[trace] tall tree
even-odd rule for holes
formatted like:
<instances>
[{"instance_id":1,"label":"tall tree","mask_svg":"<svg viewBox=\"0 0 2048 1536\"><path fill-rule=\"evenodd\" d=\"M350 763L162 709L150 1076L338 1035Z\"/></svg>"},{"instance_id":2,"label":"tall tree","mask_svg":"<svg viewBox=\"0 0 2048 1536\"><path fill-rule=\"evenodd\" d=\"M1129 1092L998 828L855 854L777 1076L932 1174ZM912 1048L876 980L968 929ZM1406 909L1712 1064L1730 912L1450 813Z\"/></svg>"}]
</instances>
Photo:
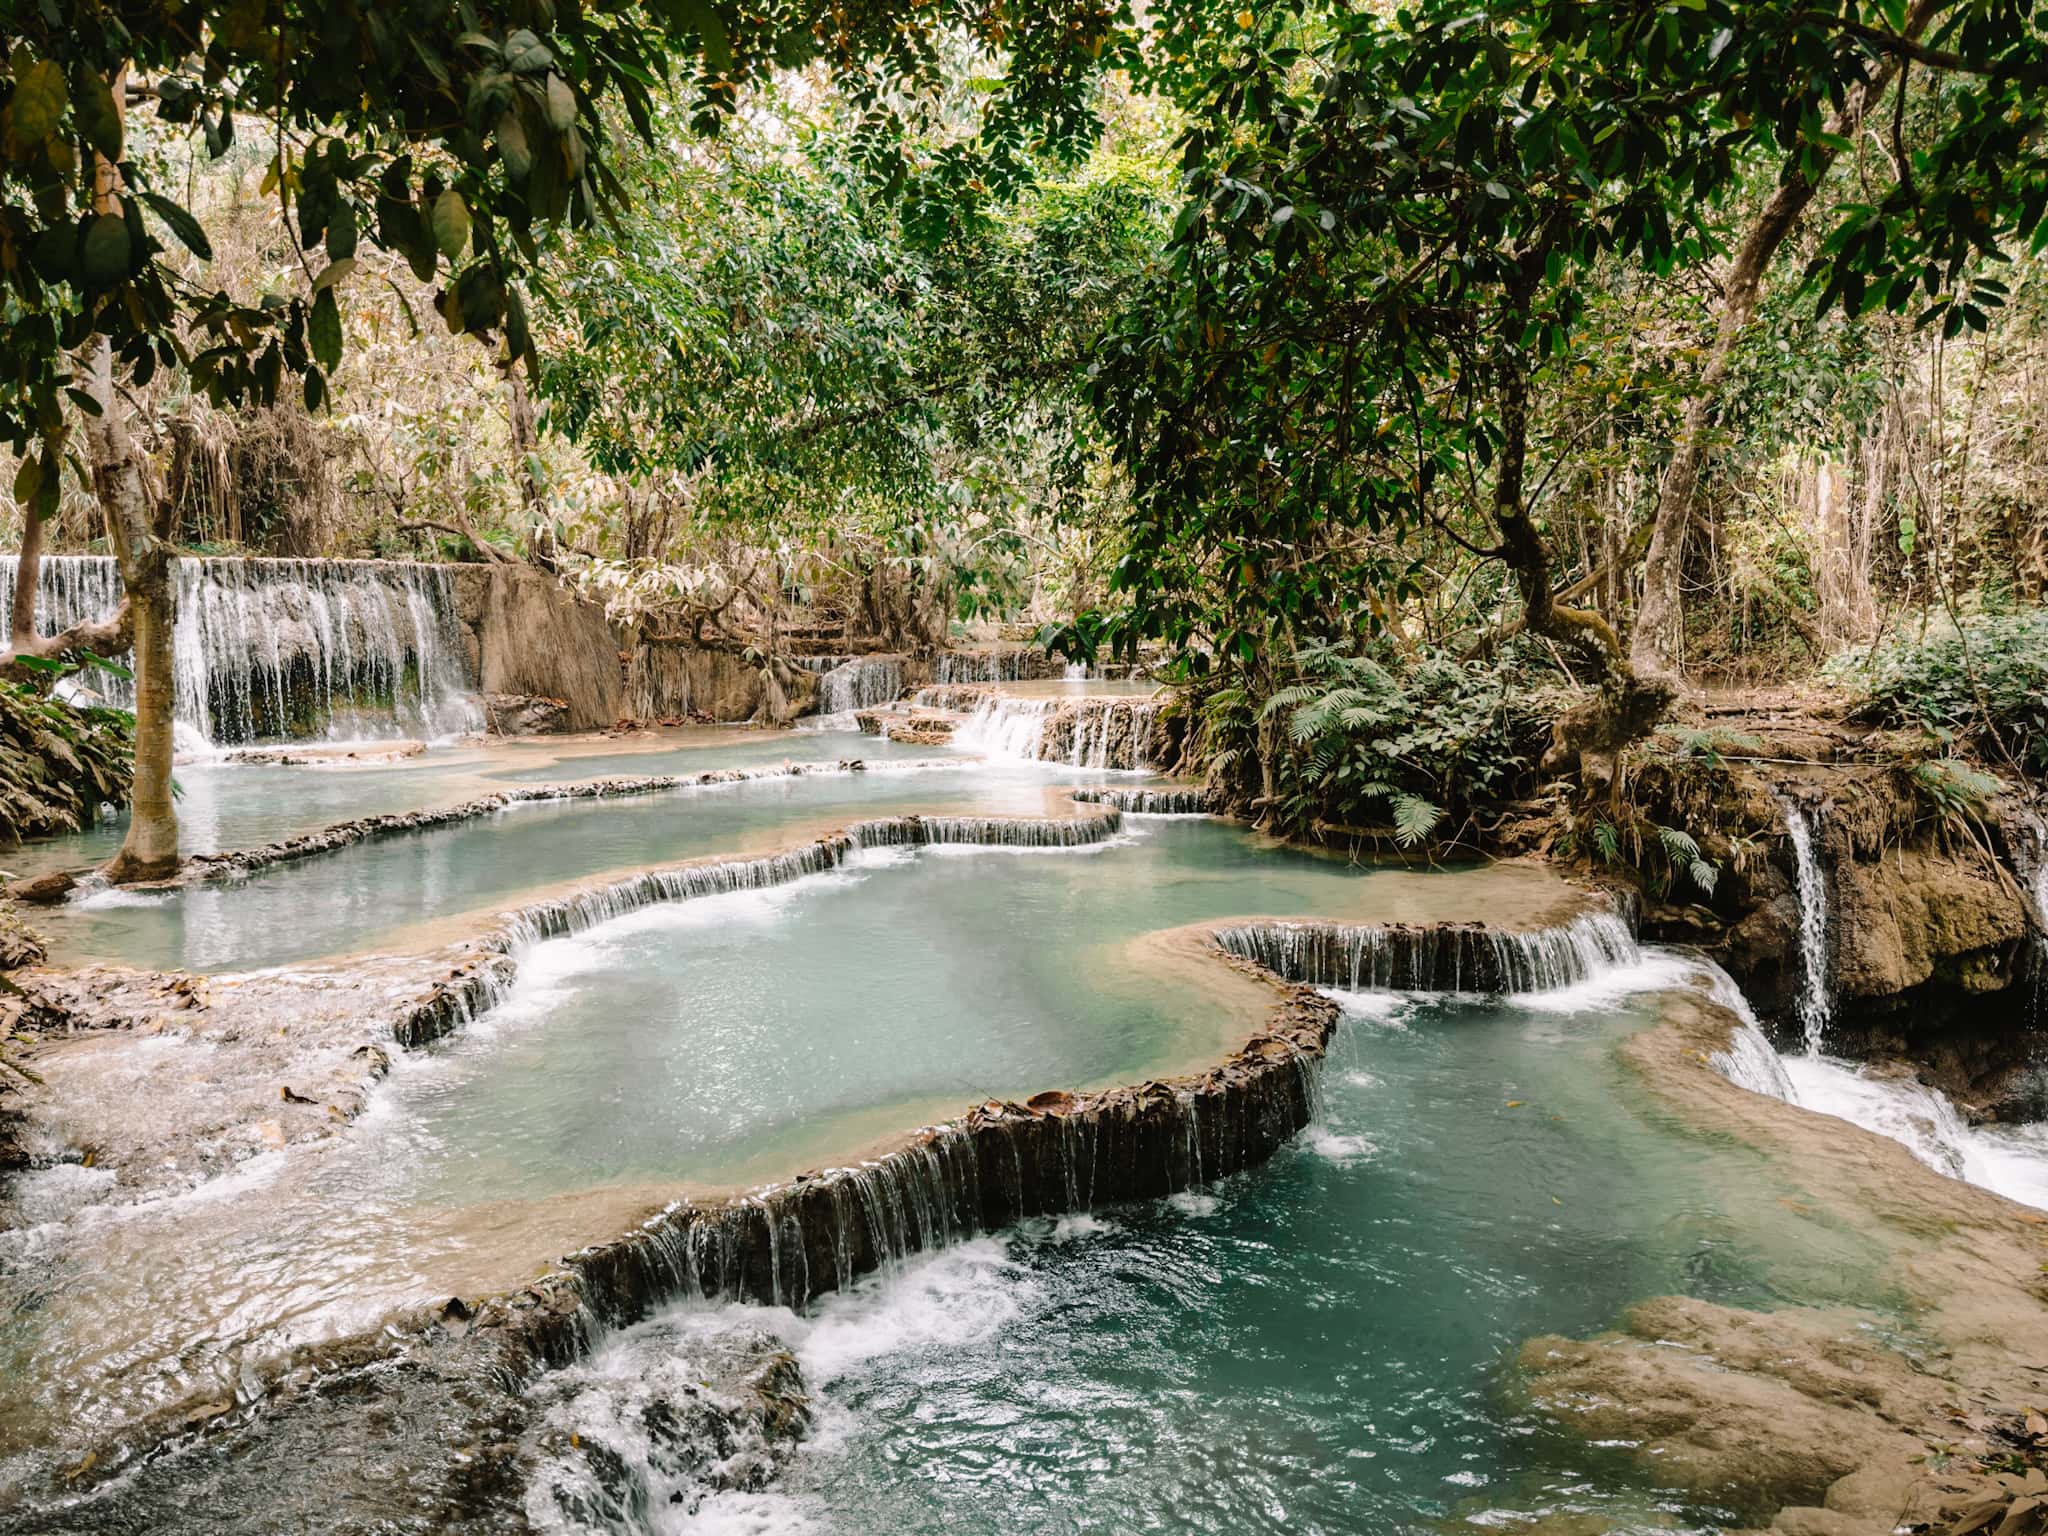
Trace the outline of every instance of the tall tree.
<instances>
[{"instance_id":1,"label":"tall tree","mask_svg":"<svg viewBox=\"0 0 2048 1536\"><path fill-rule=\"evenodd\" d=\"M436 307L450 329L496 340L533 368L525 285L545 229L623 215L626 198L607 164L609 104L645 135L656 89L679 61L693 77L701 127L714 128L747 83L778 67L829 64L864 110L871 160L904 179L890 152L904 107L963 35L1009 59L1007 85L986 103L979 137L958 143L920 179L929 197L970 197L1014 174L1034 138L1085 135L1087 85L1125 50L1123 9L1089 1L1057 8L884 0L857 6L747 6L680 0L600 6L516 0L497 6L430 0L394 6L351 0L83 0L59 6L18 4L0 10L0 272L13 314L0 335L0 437L24 459L16 490L38 518L53 508L75 413L84 417L86 457L127 588L138 670L136 813L108 875L123 880L163 874L177 863L177 831L170 790L174 582L146 465L122 418L121 384L177 369L218 404L275 400L291 381L317 409L344 348L337 296L362 240L402 255L422 281L441 280ZM275 146L269 182L309 258L305 291L254 303L200 285L167 257L170 238L204 261L211 249L202 221L128 149L123 107L133 97L169 132L193 131L218 155L245 123L261 118Z\"/></svg>"},{"instance_id":2,"label":"tall tree","mask_svg":"<svg viewBox=\"0 0 2048 1536\"><path fill-rule=\"evenodd\" d=\"M2043 224L2041 24L2007 0L1956 8L1952 32L1909 33L1924 21L1904 0L1820 10L1784 3L1627 0L1423 0L1391 14L1309 4L1222 16L1196 2L1170 8L1150 74L1185 106L1187 187L1171 276L1103 353L1097 397L1140 488L1118 584L1124 607L1091 623L1092 638L1126 644L1155 633L1204 657L1256 665L1272 645L1377 626L1413 589L1418 567L1405 553L1419 532L1511 570L1529 629L1582 656L1602 685L1598 707L1561 725L1553 767L1591 750L1600 760L1655 719L1667 689L1637 671L1610 618L1562 601L1534 455L1531 427L1534 392L1572 358L1586 287L1627 272L1655 278L1712 250L1709 231L1757 154L1800 150L1809 177L1842 145L1829 125L1868 100L1896 60L1956 62L1949 46L1982 47L1965 108L1912 168L1920 192L1851 212L1821 261L1821 305L1923 302L1948 325L1968 324L2000 290L1968 276L1989 225L1973 214L1995 197L2003 231L2029 236Z\"/></svg>"}]
</instances>

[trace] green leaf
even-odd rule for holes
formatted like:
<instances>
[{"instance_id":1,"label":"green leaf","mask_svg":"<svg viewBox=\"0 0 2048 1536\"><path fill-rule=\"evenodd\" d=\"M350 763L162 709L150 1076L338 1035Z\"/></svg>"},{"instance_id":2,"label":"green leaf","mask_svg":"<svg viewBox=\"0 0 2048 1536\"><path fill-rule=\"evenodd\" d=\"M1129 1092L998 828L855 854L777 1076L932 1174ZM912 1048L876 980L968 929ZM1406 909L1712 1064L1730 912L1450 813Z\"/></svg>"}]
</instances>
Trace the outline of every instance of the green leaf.
<instances>
[{"instance_id":1,"label":"green leaf","mask_svg":"<svg viewBox=\"0 0 2048 1536\"><path fill-rule=\"evenodd\" d=\"M331 286L321 288L314 302L309 323L309 343L314 356L329 372L339 365L344 346L341 321L334 291Z\"/></svg>"},{"instance_id":2,"label":"green leaf","mask_svg":"<svg viewBox=\"0 0 2048 1536\"><path fill-rule=\"evenodd\" d=\"M554 62L554 55L531 30L519 29L510 34L504 46L504 61L507 67L518 73L537 74L550 68Z\"/></svg>"},{"instance_id":3,"label":"green leaf","mask_svg":"<svg viewBox=\"0 0 2048 1536\"><path fill-rule=\"evenodd\" d=\"M436 244L442 254L452 261L457 260L470 241L470 219L466 205L460 193L450 187L435 200L431 216L432 230Z\"/></svg>"},{"instance_id":4,"label":"green leaf","mask_svg":"<svg viewBox=\"0 0 2048 1536\"><path fill-rule=\"evenodd\" d=\"M334 286L351 275L356 265L355 258L349 257L334 261L327 265L314 280L313 288L316 293Z\"/></svg>"},{"instance_id":5,"label":"green leaf","mask_svg":"<svg viewBox=\"0 0 2048 1536\"><path fill-rule=\"evenodd\" d=\"M576 117L576 101L572 89L560 75L550 72L546 84L546 113L549 124L558 132L564 133L574 124Z\"/></svg>"},{"instance_id":6,"label":"green leaf","mask_svg":"<svg viewBox=\"0 0 2048 1536\"><path fill-rule=\"evenodd\" d=\"M91 287L110 287L128 274L131 255L131 243L125 219L115 214L103 214L94 218L88 226L81 246L81 264L87 285Z\"/></svg>"},{"instance_id":7,"label":"green leaf","mask_svg":"<svg viewBox=\"0 0 2048 1536\"><path fill-rule=\"evenodd\" d=\"M191 214L177 203L153 193L143 192L141 198L158 216L183 245L202 260L211 260L213 256L212 248L203 228Z\"/></svg>"},{"instance_id":8,"label":"green leaf","mask_svg":"<svg viewBox=\"0 0 2048 1536\"><path fill-rule=\"evenodd\" d=\"M19 464L13 485L13 496L16 501L25 506L34 502L40 487L43 471L43 461L33 454L25 454Z\"/></svg>"},{"instance_id":9,"label":"green leaf","mask_svg":"<svg viewBox=\"0 0 2048 1536\"><path fill-rule=\"evenodd\" d=\"M679 18L703 38L705 62L715 71L723 73L731 70L733 63L729 34L722 20L707 0L678 0L676 8Z\"/></svg>"},{"instance_id":10,"label":"green leaf","mask_svg":"<svg viewBox=\"0 0 2048 1536\"><path fill-rule=\"evenodd\" d=\"M39 145L59 128L67 102L67 89L61 70L50 60L38 60L18 70L14 92L9 107L15 136L23 145Z\"/></svg>"},{"instance_id":11,"label":"green leaf","mask_svg":"<svg viewBox=\"0 0 2048 1536\"><path fill-rule=\"evenodd\" d=\"M496 128L496 141L510 177L515 182L523 183L531 170L533 159L525 129L516 112L509 111L501 116Z\"/></svg>"},{"instance_id":12,"label":"green leaf","mask_svg":"<svg viewBox=\"0 0 2048 1536\"><path fill-rule=\"evenodd\" d=\"M119 162L123 146L122 121L107 80L98 70L81 65L75 73L73 96L77 121L88 143L109 162Z\"/></svg>"}]
</instances>

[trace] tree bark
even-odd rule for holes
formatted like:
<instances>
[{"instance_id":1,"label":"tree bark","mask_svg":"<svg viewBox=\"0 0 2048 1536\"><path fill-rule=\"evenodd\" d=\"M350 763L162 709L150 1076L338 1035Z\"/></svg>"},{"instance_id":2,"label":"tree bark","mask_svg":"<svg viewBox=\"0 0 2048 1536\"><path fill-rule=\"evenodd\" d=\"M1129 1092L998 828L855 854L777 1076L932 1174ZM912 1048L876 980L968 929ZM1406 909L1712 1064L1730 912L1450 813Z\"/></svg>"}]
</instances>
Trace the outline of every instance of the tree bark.
<instances>
[{"instance_id":1,"label":"tree bark","mask_svg":"<svg viewBox=\"0 0 2048 1536\"><path fill-rule=\"evenodd\" d=\"M113 883L159 878L175 871L179 860L179 834L173 792L175 682L173 634L177 607L170 546L160 522L168 510L151 491L141 453L129 432L123 407L114 390L112 349L106 337L97 336L81 356L83 387L99 409L84 416L88 460L127 597L125 605L132 630L136 699L135 757L129 830L121 848L102 870ZM119 173L104 157L94 156L94 204L99 213L115 212ZM113 82L117 111L124 95L120 70Z\"/></svg>"},{"instance_id":2,"label":"tree bark","mask_svg":"<svg viewBox=\"0 0 2048 1536\"><path fill-rule=\"evenodd\" d=\"M175 693L173 633L177 611L171 548L158 530L159 509L113 388L111 349L105 338L97 338L86 355L83 375L86 391L100 404L99 414L85 417L88 458L127 596L125 605L132 633L136 698L135 763L130 824L123 846L102 871L113 883L159 878L175 871L179 857L179 835L172 789Z\"/></svg>"},{"instance_id":3,"label":"tree bark","mask_svg":"<svg viewBox=\"0 0 2048 1536\"><path fill-rule=\"evenodd\" d=\"M1684 405L1679 433L1662 481L1644 571L1643 594L1631 640L1630 659L1638 674L1675 683L1680 661L1683 612L1681 584L1685 538L1706 453L1709 426L1732 365L1736 345L1755 312L1764 275L1782 243L1810 203L1834 155L1828 153L1814 178L1792 170L1773 192L1737 252L1725 278L1715 338L1699 380ZM1828 134L1852 136L1887 89L1897 68L1889 57L1874 65L1871 77L1848 92L1842 108L1827 124ZM1950 0L1914 0L1901 34L1916 39Z\"/></svg>"},{"instance_id":4,"label":"tree bark","mask_svg":"<svg viewBox=\"0 0 2048 1536\"><path fill-rule=\"evenodd\" d=\"M23 534L14 586L10 625L10 649L16 655L32 651L36 642L36 622L40 564L44 539L43 518L32 504L23 508Z\"/></svg>"}]
</instances>

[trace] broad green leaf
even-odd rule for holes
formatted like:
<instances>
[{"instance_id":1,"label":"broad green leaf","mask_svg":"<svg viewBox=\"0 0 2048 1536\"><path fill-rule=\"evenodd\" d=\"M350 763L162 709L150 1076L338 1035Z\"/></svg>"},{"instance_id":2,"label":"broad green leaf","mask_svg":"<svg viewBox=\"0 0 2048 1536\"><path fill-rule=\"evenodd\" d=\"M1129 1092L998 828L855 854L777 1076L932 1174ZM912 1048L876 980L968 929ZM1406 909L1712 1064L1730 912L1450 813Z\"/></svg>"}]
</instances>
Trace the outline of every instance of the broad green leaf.
<instances>
[{"instance_id":1,"label":"broad green leaf","mask_svg":"<svg viewBox=\"0 0 2048 1536\"><path fill-rule=\"evenodd\" d=\"M460 193L451 188L441 193L434 203L431 218L434 240L441 253L452 261L458 259L468 244L470 235L470 220L467 207Z\"/></svg>"},{"instance_id":2,"label":"broad green leaf","mask_svg":"<svg viewBox=\"0 0 2048 1536\"><path fill-rule=\"evenodd\" d=\"M510 177L516 183L524 183L532 167L532 155L525 129L516 112L508 111L499 120L496 129L496 141Z\"/></svg>"},{"instance_id":3,"label":"broad green leaf","mask_svg":"<svg viewBox=\"0 0 2048 1536\"><path fill-rule=\"evenodd\" d=\"M190 213L174 201L151 192L142 192L141 197L144 203L163 220L174 236L194 254L203 260L211 260L213 256L212 248L203 228Z\"/></svg>"},{"instance_id":4,"label":"broad green leaf","mask_svg":"<svg viewBox=\"0 0 2048 1536\"><path fill-rule=\"evenodd\" d=\"M14 91L9 107L15 136L23 145L39 145L59 127L69 97L62 71L49 60L37 60L18 71Z\"/></svg>"},{"instance_id":5,"label":"broad green leaf","mask_svg":"<svg viewBox=\"0 0 2048 1536\"><path fill-rule=\"evenodd\" d=\"M344 346L341 320L334 289L329 285L320 289L314 301L309 322L308 340L313 355L329 372L339 365Z\"/></svg>"},{"instance_id":6,"label":"broad green leaf","mask_svg":"<svg viewBox=\"0 0 2048 1536\"><path fill-rule=\"evenodd\" d=\"M125 220L117 214L103 214L94 218L87 227L81 247L81 265L88 287L110 287L127 275L131 256L131 241Z\"/></svg>"},{"instance_id":7,"label":"broad green leaf","mask_svg":"<svg viewBox=\"0 0 2048 1536\"><path fill-rule=\"evenodd\" d=\"M504 48L504 59L507 67L518 73L537 74L552 67L555 57L532 31L520 28L509 35Z\"/></svg>"},{"instance_id":8,"label":"broad green leaf","mask_svg":"<svg viewBox=\"0 0 2048 1536\"><path fill-rule=\"evenodd\" d=\"M79 67L74 77L73 99L76 118L88 143L109 161L119 161L123 146L122 121L107 80L99 71L88 67Z\"/></svg>"}]
</instances>

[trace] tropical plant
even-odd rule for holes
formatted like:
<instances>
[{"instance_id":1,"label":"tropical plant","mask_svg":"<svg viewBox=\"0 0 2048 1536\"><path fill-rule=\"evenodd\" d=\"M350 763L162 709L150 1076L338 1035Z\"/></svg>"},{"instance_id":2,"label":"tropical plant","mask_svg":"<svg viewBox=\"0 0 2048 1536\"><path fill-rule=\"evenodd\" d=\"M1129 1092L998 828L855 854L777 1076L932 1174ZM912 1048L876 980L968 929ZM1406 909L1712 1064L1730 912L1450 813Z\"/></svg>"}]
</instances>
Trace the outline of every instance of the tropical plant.
<instances>
[{"instance_id":1,"label":"tropical plant","mask_svg":"<svg viewBox=\"0 0 2048 1536\"><path fill-rule=\"evenodd\" d=\"M2001 614L1987 613L1951 620L1947 615L1925 616L1916 631L1831 658L1822 675L1850 692L1858 713L1884 724L1921 726L1942 740L1972 742L1984 750L2001 752L2033 774L2048 774L2048 606Z\"/></svg>"}]
</instances>

